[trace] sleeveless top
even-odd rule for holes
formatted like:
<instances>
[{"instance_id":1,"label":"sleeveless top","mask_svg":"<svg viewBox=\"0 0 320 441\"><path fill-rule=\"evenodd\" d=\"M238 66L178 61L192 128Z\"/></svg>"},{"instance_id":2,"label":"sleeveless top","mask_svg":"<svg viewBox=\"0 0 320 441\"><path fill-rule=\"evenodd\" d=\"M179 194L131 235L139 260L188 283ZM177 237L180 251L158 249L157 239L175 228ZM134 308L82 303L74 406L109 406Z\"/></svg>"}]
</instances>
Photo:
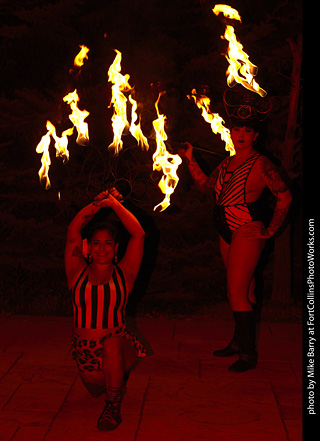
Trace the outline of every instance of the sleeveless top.
<instances>
[{"instance_id":1,"label":"sleeveless top","mask_svg":"<svg viewBox=\"0 0 320 441\"><path fill-rule=\"evenodd\" d=\"M88 266L81 272L73 288L70 290L72 298L74 315L74 326L78 328L103 329L117 327L125 323L125 309L129 293L127 289L125 278L122 270L115 265L110 281L102 285L94 285L89 282Z\"/></svg>"},{"instance_id":2,"label":"sleeveless top","mask_svg":"<svg viewBox=\"0 0 320 441\"><path fill-rule=\"evenodd\" d=\"M246 200L246 185L249 174L255 162L260 155L259 152L255 153L236 168L232 172L228 172L227 169L231 158L222 165L218 178L215 185L216 205L216 218L223 216L225 224L232 233L241 226L254 220L261 220L261 208L258 200L253 202L248 203ZM225 182L226 173L231 173L229 180Z\"/></svg>"}]
</instances>

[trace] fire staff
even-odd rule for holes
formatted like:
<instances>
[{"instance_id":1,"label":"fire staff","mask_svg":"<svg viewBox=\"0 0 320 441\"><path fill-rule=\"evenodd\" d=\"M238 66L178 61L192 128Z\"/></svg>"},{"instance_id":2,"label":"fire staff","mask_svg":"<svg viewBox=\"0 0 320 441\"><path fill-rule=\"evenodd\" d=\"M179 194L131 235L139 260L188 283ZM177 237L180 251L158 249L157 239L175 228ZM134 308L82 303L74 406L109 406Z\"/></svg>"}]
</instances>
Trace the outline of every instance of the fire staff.
<instances>
[{"instance_id":1,"label":"fire staff","mask_svg":"<svg viewBox=\"0 0 320 441\"><path fill-rule=\"evenodd\" d=\"M146 351L142 344L126 327L125 308L129 294L133 287L142 259L144 244L144 232L138 220L121 204L121 196L115 188L107 192L100 193L93 202L82 209L71 222L68 229L65 253L65 266L69 289L72 297L74 311L73 356L76 362L84 385L93 397L97 397L105 393L105 406L97 422L98 430L114 430L121 422L120 406L123 395L125 379L139 357L145 357ZM83 229L99 210L105 207L111 208L118 217L130 236L125 252L121 260L117 262L118 241L114 226L104 223L94 223L87 236L88 252L88 260L83 255L83 240L82 235Z\"/></svg>"},{"instance_id":2,"label":"fire staff","mask_svg":"<svg viewBox=\"0 0 320 441\"><path fill-rule=\"evenodd\" d=\"M254 147L254 143L259 134L256 125L257 121L251 117L254 109L250 109L249 118L232 118L231 136L236 151L235 155L227 158L208 176L203 173L193 155L193 147L189 142L185 144L179 153L187 159L189 170L199 190L205 193L215 193L214 221L219 234L221 256L226 267L228 300L232 310L235 323L233 338L225 348L214 351L213 355L219 357L240 356L229 368L233 372L243 372L256 367L257 361L255 322L255 306L256 302L254 290L255 285L254 273L267 239L273 236L281 226L287 214L292 198L290 192L273 163L266 157L257 152ZM272 219L267 228L264 224L263 208L260 203L259 198L267 186L277 198Z\"/></svg>"}]
</instances>

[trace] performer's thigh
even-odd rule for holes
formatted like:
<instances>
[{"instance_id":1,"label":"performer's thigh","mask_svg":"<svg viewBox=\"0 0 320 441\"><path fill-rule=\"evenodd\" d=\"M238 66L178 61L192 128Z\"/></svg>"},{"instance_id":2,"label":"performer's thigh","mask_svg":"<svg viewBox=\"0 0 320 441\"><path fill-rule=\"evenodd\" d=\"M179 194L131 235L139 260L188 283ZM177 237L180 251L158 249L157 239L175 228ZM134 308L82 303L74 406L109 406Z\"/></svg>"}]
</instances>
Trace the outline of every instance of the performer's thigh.
<instances>
[{"instance_id":1,"label":"performer's thigh","mask_svg":"<svg viewBox=\"0 0 320 441\"><path fill-rule=\"evenodd\" d=\"M265 239L251 239L246 236L247 229L250 228L250 223L241 227L234 232L231 244L228 251L227 272L228 291L232 294L238 292L247 295L250 284L263 249L265 244Z\"/></svg>"}]
</instances>

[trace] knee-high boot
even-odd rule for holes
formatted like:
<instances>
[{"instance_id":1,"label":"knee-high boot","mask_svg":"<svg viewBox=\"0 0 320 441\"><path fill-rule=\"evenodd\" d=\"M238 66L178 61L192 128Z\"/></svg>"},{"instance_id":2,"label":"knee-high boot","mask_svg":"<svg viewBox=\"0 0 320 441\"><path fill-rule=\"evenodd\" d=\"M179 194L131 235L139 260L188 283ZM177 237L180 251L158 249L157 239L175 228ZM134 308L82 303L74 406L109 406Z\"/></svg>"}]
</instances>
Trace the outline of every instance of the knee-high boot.
<instances>
[{"instance_id":1,"label":"knee-high boot","mask_svg":"<svg viewBox=\"0 0 320 441\"><path fill-rule=\"evenodd\" d=\"M244 372L248 370L256 367L257 363L256 340L256 332L255 313L252 309L251 311L234 311L234 315L236 323L236 327L238 331L240 347L239 359L229 367L229 370L236 372Z\"/></svg>"},{"instance_id":2,"label":"knee-high boot","mask_svg":"<svg viewBox=\"0 0 320 441\"><path fill-rule=\"evenodd\" d=\"M225 348L213 351L213 355L216 357L229 357L240 353L240 339L237 321L235 316L235 312L233 312L234 319L235 325L234 330L234 334L231 340L227 346Z\"/></svg>"}]
</instances>

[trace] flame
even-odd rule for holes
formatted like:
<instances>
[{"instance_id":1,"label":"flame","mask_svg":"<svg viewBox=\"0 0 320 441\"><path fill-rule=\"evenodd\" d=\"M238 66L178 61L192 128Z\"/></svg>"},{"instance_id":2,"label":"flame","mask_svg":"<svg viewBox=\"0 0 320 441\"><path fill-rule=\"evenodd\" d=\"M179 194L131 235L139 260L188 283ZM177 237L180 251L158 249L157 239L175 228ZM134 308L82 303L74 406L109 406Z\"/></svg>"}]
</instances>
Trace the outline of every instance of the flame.
<instances>
[{"instance_id":1,"label":"flame","mask_svg":"<svg viewBox=\"0 0 320 441\"><path fill-rule=\"evenodd\" d=\"M50 144L51 140L51 135L55 132L55 128L53 124L47 120L46 127L48 131L41 139L39 143L36 148L36 153L42 153L41 162L42 165L38 173L41 182L45 182L45 190L49 189L51 186L50 180L48 175L51 162L50 158L49 149Z\"/></svg>"},{"instance_id":2,"label":"flame","mask_svg":"<svg viewBox=\"0 0 320 441\"><path fill-rule=\"evenodd\" d=\"M136 112L137 106L137 102L133 99L131 95L129 95L129 100L132 106L131 113L131 119L130 132L135 138L143 150L148 150L149 148L148 142L147 138L143 135L140 125L140 118L138 123L136 123L138 116Z\"/></svg>"},{"instance_id":3,"label":"flame","mask_svg":"<svg viewBox=\"0 0 320 441\"><path fill-rule=\"evenodd\" d=\"M90 114L87 110L80 111L77 105L79 98L76 88L75 90L64 97L63 100L69 104L72 112L69 116L69 118L73 124L77 128L78 136L76 142L81 145L87 145L89 141L88 128L88 123L84 122L85 118Z\"/></svg>"},{"instance_id":4,"label":"flame","mask_svg":"<svg viewBox=\"0 0 320 441\"><path fill-rule=\"evenodd\" d=\"M225 34L221 38L225 39L229 42L228 51L226 58L228 60L229 64L226 74L227 74L227 83L229 87L233 87L237 83L254 92L258 93L262 98L268 93L261 88L254 78L257 74L258 68L254 64L249 61L249 57L243 50L243 46L237 39L233 26L229 25L226 25ZM213 8L213 12L216 16L221 12L228 18L236 19L241 22L241 18L239 12L227 5L217 5Z\"/></svg>"},{"instance_id":5,"label":"flame","mask_svg":"<svg viewBox=\"0 0 320 441\"><path fill-rule=\"evenodd\" d=\"M196 91L197 90L193 89L191 95L187 95L189 99L193 98L197 106L202 112L202 116L206 122L210 124L212 130L215 134L219 133L222 139L225 143L225 150L230 152L230 156L236 155L235 149L231 137L230 130L224 126L224 121L218 113L212 113L210 110L210 100L207 96L203 95L198 96Z\"/></svg>"},{"instance_id":6,"label":"flame","mask_svg":"<svg viewBox=\"0 0 320 441\"><path fill-rule=\"evenodd\" d=\"M140 121L136 125L137 116L136 112L137 104L130 94L129 96L129 100L132 105L131 118L131 126L127 119L127 99L123 92L130 92L134 89L129 84L129 74L123 75L121 73L121 65L122 53L115 49L116 56L108 71L108 80L113 83L112 90L112 96L110 106L113 104L114 108L114 113L112 117L112 124L114 136L113 142L109 145L109 149L113 149L115 154L118 154L123 147L122 136L123 132L129 130L132 135L134 136L138 143L143 149L148 150L148 142L141 130Z\"/></svg>"},{"instance_id":7,"label":"flame","mask_svg":"<svg viewBox=\"0 0 320 441\"><path fill-rule=\"evenodd\" d=\"M173 155L168 153L166 149L165 142L167 138L164 128L166 117L160 114L158 107L159 101L164 92L161 91L155 104L158 118L152 122L156 133L156 139L157 149L153 156L153 170L162 170L164 174L161 179L158 185L165 197L162 202L154 207L154 211L159 207L161 211L165 210L170 204L170 197L178 183L179 179L176 173L178 166L181 164L182 160L179 155Z\"/></svg>"},{"instance_id":8,"label":"flame","mask_svg":"<svg viewBox=\"0 0 320 441\"><path fill-rule=\"evenodd\" d=\"M63 159L63 163L66 163L69 159L69 153L67 148L68 144L68 136L71 136L73 133L73 127L70 128L62 132L62 136L60 138L57 136L55 130L52 134L52 138L53 137L55 141L56 157L59 157Z\"/></svg>"},{"instance_id":9,"label":"flame","mask_svg":"<svg viewBox=\"0 0 320 441\"><path fill-rule=\"evenodd\" d=\"M76 56L74 60L74 66L78 66L79 67L83 66L84 62L84 59L88 59L87 52L88 54L89 50L85 45L81 45L79 46L81 50L80 51Z\"/></svg>"},{"instance_id":10,"label":"flame","mask_svg":"<svg viewBox=\"0 0 320 441\"><path fill-rule=\"evenodd\" d=\"M218 4L213 8L213 12L216 16L217 15L221 12L222 12L224 16L231 19L235 19L241 22L241 18L237 10L227 5L222 4Z\"/></svg>"},{"instance_id":11,"label":"flame","mask_svg":"<svg viewBox=\"0 0 320 441\"><path fill-rule=\"evenodd\" d=\"M49 151L51 136L55 141L56 157L59 157L63 159L63 163L66 163L69 159L69 153L67 148L68 144L68 136L72 135L73 131L73 127L68 129L63 132L61 137L56 136L56 129L54 125L48 120L46 124L47 134L42 137L39 143L36 148L36 153L42 153L41 161L42 165L38 173L39 174L40 182L45 182L45 190L49 189L51 186L50 180L48 175L51 162Z\"/></svg>"}]
</instances>

